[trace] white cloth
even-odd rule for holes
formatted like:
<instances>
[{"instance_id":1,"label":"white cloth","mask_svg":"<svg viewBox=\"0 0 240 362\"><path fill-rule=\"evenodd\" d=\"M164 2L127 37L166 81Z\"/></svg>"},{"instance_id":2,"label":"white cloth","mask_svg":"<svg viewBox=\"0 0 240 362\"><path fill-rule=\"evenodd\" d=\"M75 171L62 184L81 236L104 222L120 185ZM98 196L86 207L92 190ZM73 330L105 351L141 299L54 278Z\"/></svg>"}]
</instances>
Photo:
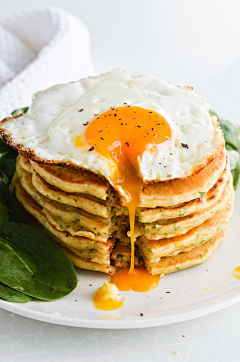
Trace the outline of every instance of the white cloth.
<instances>
[{"instance_id":1,"label":"white cloth","mask_svg":"<svg viewBox=\"0 0 240 362\"><path fill-rule=\"evenodd\" d=\"M25 107L30 104L32 95L38 91L43 90L52 85L72 81L95 74L90 53L90 36L87 27L77 18L62 9L54 7L48 7L29 11L3 18L0 18L0 119L9 116L10 112L17 108Z\"/></svg>"}]
</instances>

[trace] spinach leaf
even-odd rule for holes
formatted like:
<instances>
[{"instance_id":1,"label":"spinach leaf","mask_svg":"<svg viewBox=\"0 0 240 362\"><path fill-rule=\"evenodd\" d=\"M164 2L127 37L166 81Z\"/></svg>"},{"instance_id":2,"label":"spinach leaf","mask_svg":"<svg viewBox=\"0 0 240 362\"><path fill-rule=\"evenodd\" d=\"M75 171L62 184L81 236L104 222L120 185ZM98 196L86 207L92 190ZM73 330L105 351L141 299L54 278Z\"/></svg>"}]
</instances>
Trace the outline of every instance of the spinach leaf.
<instances>
[{"instance_id":1,"label":"spinach leaf","mask_svg":"<svg viewBox=\"0 0 240 362\"><path fill-rule=\"evenodd\" d=\"M15 193L15 186L11 184L9 185L9 189L10 199L11 209L9 213L10 219L10 221L19 222L23 222L24 212L23 206L20 203L17 199Z\"/></svg>"},{"instance_id":2,"label":"spinach leaf","mask_svg":"<svg viewBox=\"0 0 240 362\"><path fill-rule=\"evenodd\" d=\"M12 178L13 175L15 171L16 156L17 158L18 153L5 143L5 141L0 137L0 169L10 178Z\"/></svg>"},{"instance_id":3,"label":"spinach leaf","mask_svg":"<svg viewBox=\"0 0 240 362\"><path fill-rule=\"evenodd\" d=\"M232 146L234 148L232 149L238 150L240 146L239 141L239 135L240 133L239 126L227 120L221 119L219 119L219 123L221 128L223 132L226 143Z\"/></svg>"},{"instance_id":4,"label":"spinach leaf","mask_svg":"<svg viewBox=\"0 0 240 362\"><path fill-rule=\"evenodd\" d=\"M238 151L234 150L229 150L227 151L230 161L230 168L232 172L233 180L233 186L235 190L236 190L238 183L239 179L240 167L240 154Z\"/></svg>"},{"instance_id":5,"label":"spinach leaf","mask_svg":"<svg viewBox=\"0 0 240 362\"><path fill-rule=\"evenodd\" d=\"M240 155L238 151L234 150L228 150L227 152L229 157L230 163L230 170L232 170L236 169L237 166L240 158Z\"/></svg>"},{"instance_id":6,"label":"spinach leaf","mask_svg":"<svg viewBox=\"0 0 240 362\"><path fill-rule=\"evenodd\" d=\"M24 113L28 111L29 107L25 107L17 109L12 112L11 113L12 116L14 116L18 115L22 113Z\"/></svg>"},{"instance_id":7,"label":"spinach leaf","mask_svg":"<svg viewBox=\"0 0 240 362\"><path fill-rule=\"evenodd\" d=\"M239 125L234 123L227 120L221 119L218 116L214 111L210 110L210 113L216 116L221 127L224 135L225 141L225 145L230 161L230 168L232 172L233 178L233 186L236 191L236 189L239 181L240 169L240 152L239 154L240 143L239 139L240 135L240 127Z\"/></svg>"},{"instance_id":8,"label":"spinach leaf","mask_svg":"<svg viewBox=\"0 0 240 362\"><path fill-rule=\"evenodd\" d=\"M44 300L53 300L58 299L70 293L77 286L77 277L73 265L57 245L47 236L38 230L30 226L11 222L6 222L0 226L0 281L10 287L25 294Z\"/></svg>"},{"instance_id":9,"label":"spinach leaf","mask_svg":"<svg viewBox=\"0 0 240 362\"><path fill-rule=\"evenodd\" d=\"M9 190L7 185L9 181L8 177L4 173L4 172L0 170L0 224L4 223L4 222L9 220L9 211L11 207L10 197Z\"/></svg>"},{"instance_id":10,"label":"spinach leaf","mask_svg":"<svg viewBox=\"0 0 240 362\"><path fill-rule=\"evenodd\" d=\"M32 300L32 298L11 288L7 286L0 282L0 298L10 302L23 303L24 303L28 302Z\"/></svg>"},{"instance_id":11,"label":"spinach leaf","mask_svg":"<svg viewBox=\"0 0 240 362\"><path fill-rule=\"evenodd\" d=\"M234 171L231 171L234 173L233 178L233 186L234 190L236 190L238 185L240 172L240 158L238 162L238 163Z\"/></svg>"},{"instance_id":12,"label":"spinach leaf","mask_svg":"<svg viewBox=\"0 0 240 362\"><path fill-rule=\"evenodd\" d=\"M239 138L240 134L240 126L237 124L228 120L227 120L220 118L219 117L213 110L210 110L209 112L217 117L219 123L224 135L225 141L227 145L232 147L232 149L239 150L240 146Z\"/></svg>"},{"instance_id":13,"label":"spinach leaf","mask_svg":"<svg viewBox=\"0 0 240 362\"><path fill-rule=\"evenodd\" d=\"M9 220L8 208L1 202L0 203L0 224L1 224Z\"/></svg>"},{"instance_id":14,"label":"spinach leaf","mask_svg":"<svg viewBox=\"0 0 240 362\"><path fill-rule=\"evenodd\" d=\"M9 179L7 175L0 169L0 185L2 184L6 184L6 186L9 182Z\"/></svg>"},{"instance_id":15,"label":"spinach leaf","mask_svg":"<svg viewBox=\"0 0 240 362\"><path fill-rule=\"evenodd\" d=\"M41 93L43 91L39 91L35 93L34 93L32 97L32 102L37 96L37 95Z\"/></svg>"}]
</instances>

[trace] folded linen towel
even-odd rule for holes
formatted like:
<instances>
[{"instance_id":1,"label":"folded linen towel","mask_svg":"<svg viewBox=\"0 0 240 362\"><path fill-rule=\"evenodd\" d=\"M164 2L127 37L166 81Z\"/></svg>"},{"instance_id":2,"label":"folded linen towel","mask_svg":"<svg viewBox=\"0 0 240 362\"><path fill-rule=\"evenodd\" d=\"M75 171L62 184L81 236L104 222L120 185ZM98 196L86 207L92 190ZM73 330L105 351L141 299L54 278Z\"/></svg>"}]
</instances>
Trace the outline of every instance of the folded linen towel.
<instances>
[{"instance_id":1,"label":"folded linen towel","mask_svg":"<svg viewBox=\"0 0 240 362\"><path fill-rule=\"evenodd\" d=\"M54 7L48 7L29 11L3 18L0 18L0 119L8 116L13 109L29 105L33 94L38 91L45 89L51 85L73 81L94 74L94 70L90 53L90 36L87 27L78 19L63 9Z\"/></svg>"}]
</instances>

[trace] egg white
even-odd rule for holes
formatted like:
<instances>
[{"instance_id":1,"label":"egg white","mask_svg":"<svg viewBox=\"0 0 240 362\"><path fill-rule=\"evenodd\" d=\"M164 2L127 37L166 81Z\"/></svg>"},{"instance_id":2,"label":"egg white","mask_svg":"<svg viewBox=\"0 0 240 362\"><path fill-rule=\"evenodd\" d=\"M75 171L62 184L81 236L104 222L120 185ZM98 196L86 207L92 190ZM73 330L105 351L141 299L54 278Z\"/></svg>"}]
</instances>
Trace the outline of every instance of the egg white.
<instances>
[{"instance_id":1,"label":"egg white","mask_svg":"<svg viewBox=\"0 0 240 362\"><path fill-rule=\"evenodd\" d=\"M31 150L44 161L53 161L71 164L93 171L110 179L112 162L94 151L89 152L89 146L86 142L84 147L75 147L75 140L78 135L84 135L87 125L91 122L100 114L113 107L121 107L127 104L144 108L155 111L165 117L171 128L172 136L170 140L160 144L154 154L146 151L138 158L140 175L144 181L166 180L189 176L196 167L203 164L206 157L214 154L224 141L221 131L213 126L209 112L209 102L189 88L180 88L172 84L146 74L138 73L131 74L121 70L115 70L99 76L83 79L72 83L54 86L40 93L33 102L27 113L18 118L7 121L1 125L1 129L11 137L11 141L25 149ZM183 144L188 146L183 148Z\"/></svg>"}]
</instances>

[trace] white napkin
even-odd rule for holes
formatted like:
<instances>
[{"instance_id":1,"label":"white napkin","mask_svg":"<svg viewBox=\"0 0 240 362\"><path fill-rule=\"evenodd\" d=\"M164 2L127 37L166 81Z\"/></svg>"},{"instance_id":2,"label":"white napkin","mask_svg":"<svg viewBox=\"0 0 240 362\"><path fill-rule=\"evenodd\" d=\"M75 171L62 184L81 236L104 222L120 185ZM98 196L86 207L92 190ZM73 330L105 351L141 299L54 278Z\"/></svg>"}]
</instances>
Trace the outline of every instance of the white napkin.
<instances>
[{"instance_id":1,"label":"white napkin","mask_svg":"<svg viewBox=\"0 0 240 362\"><path fill-rule=\"evenodd\" d=\"M77 80L94 74L94 70L90 53L90 37L89 32L85 25L77 18L62 9L54 7L33 10L4 18L0 18L0 119L9 116L10 112L17 108L28 106L31 102L32 95L38 91L43 90L52 85Z\"/></svg>"}]
</instances>

